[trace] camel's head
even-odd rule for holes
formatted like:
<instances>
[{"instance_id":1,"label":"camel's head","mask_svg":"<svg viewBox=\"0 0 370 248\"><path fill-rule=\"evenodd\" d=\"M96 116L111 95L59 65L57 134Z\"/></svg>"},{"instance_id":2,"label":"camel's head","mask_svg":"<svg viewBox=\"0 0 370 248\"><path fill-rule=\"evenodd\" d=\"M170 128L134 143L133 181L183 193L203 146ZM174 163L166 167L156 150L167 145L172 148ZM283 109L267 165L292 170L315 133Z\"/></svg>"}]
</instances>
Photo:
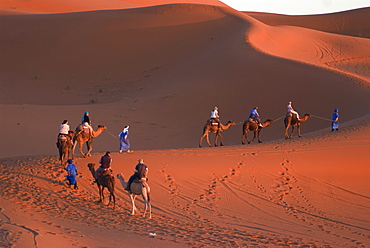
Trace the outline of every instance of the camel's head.
<instances>
[{"instance_id":1,"label":"camel's head","mask_svg":"<svg viewBox=\"0 0 370 248\"><path fill-rule=\"evenodd\" d=\"M95 164L93 163L88 163L87 167L90 169L94 169Z\"/></svg>"},{"instance_id":2,"label":"camel's head","mask_svg":"<svg viewBox=\"0 0 370 248\"><path fill-rule=\"evenodd\" d=\"M230 120L230 121L227 122L227 124L234 125L236 125L236 123Z\"/></svg>"},{"instance_id":3,"label":"camel's head","mask_svg":"<svg viewBox=\"0 0 370 248\"><path fill-rule=\"evenodd\" d=\"M122 173L118 173L117 176L118 179L123 179L123 177Z\"/></svg>"},{"instance_id":4,"label":"camel's head","mask_svg":"<svg viewBox=\"0 0 370 248\"><path fill-rule=\"evenodd\" d=\"M311 115L306 113L304 116L308 118L312 117L311 116Z\"/></svg>"},{"instance_id":5,"label":"camel's head","mask_svg":"<svg viewBox=\"0 0 370 248\"><path fill-rule=\"evenodd\" d=\"M103 125L98 125L98 129L103 129L103 130L107 129L107 127Z\"/></svg>"}]
</instances>

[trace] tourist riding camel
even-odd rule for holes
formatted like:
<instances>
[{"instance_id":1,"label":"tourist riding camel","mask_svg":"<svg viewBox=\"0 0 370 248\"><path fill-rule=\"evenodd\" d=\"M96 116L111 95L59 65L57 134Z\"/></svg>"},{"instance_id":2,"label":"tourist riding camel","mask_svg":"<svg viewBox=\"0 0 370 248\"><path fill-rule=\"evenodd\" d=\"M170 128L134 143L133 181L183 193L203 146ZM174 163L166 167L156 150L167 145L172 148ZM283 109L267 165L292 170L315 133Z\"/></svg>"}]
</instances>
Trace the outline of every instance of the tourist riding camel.
<instances>
[{"instance_id":1,"label":"tourist riding camel","mask_svg":"<svg viewBox=\"0 0 370 248\"><path fill-rule=\"evenodd\" d=\"M144 160L143 159L139 159L138 162L138 164L136 165L134 170L134 174L130 177L126 187L125 190L130 191L130 189L132 182L136 180L138 181L145 182L147 181L148 169L147 165L144 164Z\"/></svg>"},{"instance_id":2,"label":"tourist riding camel","mask_svg":"<svg viewBox=\"0 0 370 248\"><path fill-rule=\"evenodd\" d=\"M253 108L250 112L250 113L249 117L250 121L254 121L255 122L261 127L262 127L261 120L260 122L260 117L258 111L258 107Z\"/></svg>"},{"instance_id":3,"label":"tourist riding camel","mask_svg":"<svg viewBox=\"0 0 370 248\"><path fill-rule=\"evenodd\" d=\"M210 123L217 123L219 129L221 125L220 118L220 117L218 113L218 108L216 105L213 110L211 112L210 121L209 119Z\"/></svg>"},{"instance_id":4,"label":"tourist riding camel","mask_svg":"<svg viewBox=\"0 0 370 248\"><path fill-rule=\"evenodd\" d=\"M287 115L290 113L295 114L297 119L301 118L300 117L298 113L298 112L295 111L292 106L292 102L290 102L292 101L288 102L287 109L287 113L288 111Z\"/></svg>"},{"instance_id":5,"label":"tourist riding camel","mask_svg":"<svg viewBox=\"0 0 370 248\"><path fill-rule=\"evenodd\" d=\"M97 178L101 175L103 171L108 170L113 171L111 167L112 159L110 156L110 152L108 151L107 151L104 156L101 157L99 161L100 166L95 172L95 178Z\"/></svg>"}]
</instances>

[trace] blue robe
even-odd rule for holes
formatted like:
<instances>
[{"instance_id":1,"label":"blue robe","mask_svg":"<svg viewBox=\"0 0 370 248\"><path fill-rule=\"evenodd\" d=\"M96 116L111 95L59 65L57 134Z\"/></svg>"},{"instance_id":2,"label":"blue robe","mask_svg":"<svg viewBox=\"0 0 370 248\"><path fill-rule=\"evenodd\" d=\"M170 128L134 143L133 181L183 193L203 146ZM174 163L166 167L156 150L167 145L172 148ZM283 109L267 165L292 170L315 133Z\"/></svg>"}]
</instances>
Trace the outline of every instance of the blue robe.
<instances>
[{"instance_id":1,"label":"blue robe","mask_svg":"<svg viewBox=\"0 0 370 248\"><path fill-rule=\"evenodd\" d=\"M128 136L129 132L128 131L124 132L122 131L119 136L120 142L120 150L125 151L131 150L130 149L130 143L128 137L127 137L126 136ZM127 138L125 139L125 137Z\"/></svg>"},{"instance_id":2,"label":"blue robe","mask_svg":"<svg viewBox=\"0 0 370 248\"><path fill-rule=\"evenodd\" d=\"M339 116L340 115L336 112L334 112L332 116L332 129L338 129L339 127L339 121L335 121Z\"/></svg>"}]
</instances>

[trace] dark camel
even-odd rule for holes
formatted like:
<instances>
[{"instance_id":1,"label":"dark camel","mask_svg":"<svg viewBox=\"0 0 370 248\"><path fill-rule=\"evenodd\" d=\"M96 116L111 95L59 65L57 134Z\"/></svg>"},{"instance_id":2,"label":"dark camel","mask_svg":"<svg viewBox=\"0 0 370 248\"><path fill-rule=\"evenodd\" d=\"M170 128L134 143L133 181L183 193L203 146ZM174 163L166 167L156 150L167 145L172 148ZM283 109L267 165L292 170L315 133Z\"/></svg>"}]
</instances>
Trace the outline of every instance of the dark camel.
<instances>
[{"instance_id":1,"label":"dark camel","mask_svg":"<svg viewBox=\"0 0 370 248\"><path fill-rule=\"evenodd\" d=\"M298 137L301 137L300 127L301 123L305 122L306 121L310 118L310 114L306 114L301 118L298 119L296 114L288 113L284 120L285 128L285 139L289 139L291 138L294 131L294 127L297 126L297 129ZM290 127L292 128L291 131L290 135L289 136L288 131Z\"/></svg>"},{"instance_id":2,"label":"dark camel","mask_svg":"<svg viewBox=\"0 0 370 248\"><path fill-rule=\"evenodd\" d=\"M274 120L268 119L266 121L261 123L262 124L262 128L256 121L254 121L250 119L246 119L248 120L244 121L242 129L242 133L241 140L243 145L245 144L244 139L246 140L248 144L252 143L256 137L257 136L259 144L263 142L260 139L260 132L262 129L263 128L270 126ZM252 140L249 141L247 135L249 130L254 132L254 136Z\"/></svg>"},{"instance_id":3,"label":"dark camel","mask_svg":"<svg viewBox=\"0 0 370 248\"><path fill-rule=\"evenodd\" d=\"M79 151L81 155L85 158L87 156L91 156L92 147L93 139L94 138L100 135L107 127L103 126L104 125L99 125L97 131L91 130L91 133L87 131L86 133L84 130L84 125L80 125L76 128L76 132L73 138L72 158L73 158L76 145L79 144ZM86 141L87 147L87 152L85 155L82 151L83 145Z\"/></svg>"},{"instance_id":4,"label":"dark camel","mask_svg":"<svg viewBox=\"0 0 370 248\"><path fill-rule=\"evenodd\" d=\"M99 202L104 203L104 196L103 191L104 193L104 188L107 188L110 193L109 200L108 204L106 205L109 206L110 205L112 198L113 200L113 209L115 209L115 196L114 192L115 184L115 180L114 176L111 171L112 170L104 170L101 175L96 178L95 175L95 164L91 163L87 165L93 177L97 182L98 189L99 191L99 195L100 199Z\"/></svg>"},{"instance_id":5,"label":"dark camel","mask_svg":"<svg viewBox=\"0 0 370 248\"><path fill-rule=\"evenodd\" d=\"M61 162L61 165L64 166L66 162L66 160L70 158L71 150L72 145L71 142L73 135L73 131L69 131L68 137L67 137L64 135L59 135L58 138L57 145L59 153L59 158Z\"/></svg>"},{"instance_id":6,"label":"dark camel","mask_svg":"<svg viewBox=\"0 0 370 248\"><path fill-rule=\"evenodd\" d=\"M149 213L149 218L151 218L151 214L150 195L150 188L146 181L142 182L139 182L133 181L130 187L130 191L128 191L128 193L130 197L132 206L132 211L131 215L134 215L137 209L135 205L135 200L137 196L141 195L144 201L144 210L143 217L145 217L147 210ZM117 177L120 181L123 188L125 189L126 187L128 182L125 182L124 178L121 172L117 176Z\"/></svg>"},{"instance_id":7,"label":"dark camel","mask_svg":"<svg viewBox=\"0 0 370 248\"><path fill-rule=\"evenodd\" d=\"M208 120L203 129L203 133L200 139L199 143L199 147L202 147L202 142L205 137L208 144L211 148L211 145L209 139L209 133L216 133L214 144L215 146L219 146L217 144L218 139L220 139L220 146L223 146L222 142L222 138L221 131L227 130L228 129L233 125L235 125L235 122L231 121L228 121L225 125L221 124L219 129L218 125L213 124L210 122Z\"/></svg>"}]
</instances>

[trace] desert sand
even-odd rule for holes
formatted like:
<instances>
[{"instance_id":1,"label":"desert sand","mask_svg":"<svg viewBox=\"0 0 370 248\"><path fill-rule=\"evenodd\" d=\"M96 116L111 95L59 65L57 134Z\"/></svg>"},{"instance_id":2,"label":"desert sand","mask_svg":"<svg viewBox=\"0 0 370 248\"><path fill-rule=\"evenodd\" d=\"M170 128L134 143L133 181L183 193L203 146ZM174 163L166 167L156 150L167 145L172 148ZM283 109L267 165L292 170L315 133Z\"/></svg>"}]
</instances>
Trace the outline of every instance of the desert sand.
<instances>
[{"instance_id":1,"label":"desert sand","mask_svg":"<svg viewBox=\"0 0 370 248\"><path fill-rule=\"evenodd\" d=\"M20 1L4 1L0 2L0 74L1 80L0 103L0 128L1 132L0 173L0 247L304 247L370 247L370 155L370 71L369 8L316 16L290 16L239 12L216 0L184 1L103 1L91 0L77 1L60 0L53 2L40 0ZM88 162L98 164L99 158L107 151L111 151L113 160L112 168L115 174L122 173L127 181L140 157L148 164L151 190L152 218L142 217L143 202L138 198L139 213L131 217L131 204L127 194L116 179L116 208L99 203L98 190L87 167ZM60 163L55 143L61 122L67 118L73 131L79 124L84 111L89 111L93 128L104 125L108 128L94 139L92 157L83 158L76 150L74 159L79 171L78 179L79 189L75 190L66 185L66 173ZM208 147L204 140L202 149L198 147L203 127L214 106L219 106L222 124L232 119L236 124L223 132L223 146ZM274 123L260 132L263 143L241 144L242 124L256 105L263 121L270 118ZM284 139L284 119L288 100L301 115L311 114L311 118L301 125L302 138L295 133L291 139ZM131 153L119 153L118 135L126 124L130 126ZM335 108L339 108L340 126L338 131L331 132L331 114Z\"/></svg>"}]
</instances>

